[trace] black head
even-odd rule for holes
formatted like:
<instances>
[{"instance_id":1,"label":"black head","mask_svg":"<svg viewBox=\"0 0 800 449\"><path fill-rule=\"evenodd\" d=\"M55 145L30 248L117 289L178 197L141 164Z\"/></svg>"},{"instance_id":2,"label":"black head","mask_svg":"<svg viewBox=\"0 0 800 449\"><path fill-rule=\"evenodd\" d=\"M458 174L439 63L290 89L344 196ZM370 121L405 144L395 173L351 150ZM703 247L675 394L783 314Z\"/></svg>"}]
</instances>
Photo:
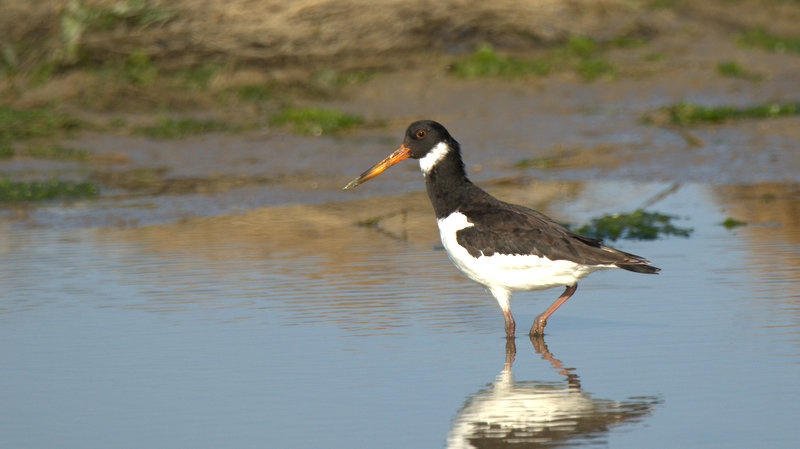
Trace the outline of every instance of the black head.
<instances>
[{"instance_id":1,"label":"black head","mask_svg":"<svg viewBox=\"0 0 800 449\"><path fill-rule=\"evenodd\" d=\"M421 159L420 166L426 175L432 166L447 153L456 155L457 165L463 173L463 165L458 154L458 145L443 126L435 121L423 120L412 123L407 129L403 144L391 154L364 172L345 186L344 189L350 189L368 180L382 172L390 166L406 158ZM444 146L437 145L441 143L447 144ZM436 147L437 151L431 151Z\"/></svg>"},{"instance_id":2,"label":"black head","mask_svg":"<svg viewBox=\"0 0 800 449\"><path fill-rule=\"evenodd\" d=\"M413 123L407 128L404 140L403 145L409 149L408 157L415 159L419 159L423 157L434 147L441 142L447 143L453 147L454 140L444 126L435 121L429 120L421 120Z\"/></svg>"}]
</instances>

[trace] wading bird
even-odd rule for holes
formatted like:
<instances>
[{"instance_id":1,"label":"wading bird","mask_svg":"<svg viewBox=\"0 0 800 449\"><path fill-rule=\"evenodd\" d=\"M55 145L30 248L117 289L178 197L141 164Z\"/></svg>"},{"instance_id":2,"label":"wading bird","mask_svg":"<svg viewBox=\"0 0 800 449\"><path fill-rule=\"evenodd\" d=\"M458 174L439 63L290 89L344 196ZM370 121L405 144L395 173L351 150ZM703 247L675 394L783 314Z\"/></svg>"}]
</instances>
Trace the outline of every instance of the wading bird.
<instances>
[{"instance_id":1,"label":"wading bird","mask_svg":"<svg viewBox=\"0 0 800 449\"><path fill-rule=\"evenodd\" d=\"M475 185L467 178L458 143L441 124L430 120L413 122L407 129L403 144L395 151L346 185L343 189L350 189L374 177L390 166L406 158L418 159L424 178L427 191L436 215L442 243L450 259L461 272L490 291L502 309L507 339L515 336L515 322L510 309L510 299L513 291L545 289L564 285L565 291L544 312L537 316L530 330L530 335L541 335L550 315L575 293L578 280L595 271L610 268L621 268L633 272L655 274L661 271L644 258L604 245L601 240L580 235L561 226L542 213L523 206L500 201Z\"/></svg>"}]
</instances>

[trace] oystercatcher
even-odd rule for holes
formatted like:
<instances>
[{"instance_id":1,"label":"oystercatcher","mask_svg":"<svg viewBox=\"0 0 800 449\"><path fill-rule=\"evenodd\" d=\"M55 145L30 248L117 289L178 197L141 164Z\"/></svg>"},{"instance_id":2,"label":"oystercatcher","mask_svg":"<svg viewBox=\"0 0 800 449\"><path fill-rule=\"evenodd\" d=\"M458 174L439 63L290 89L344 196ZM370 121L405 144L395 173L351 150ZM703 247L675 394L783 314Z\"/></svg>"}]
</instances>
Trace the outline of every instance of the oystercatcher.
<instances>
[{"instance_id":1,"label":"oystercatcher","mask_svg":"<svg viewBox=\"0 0 800 449\"><path fill-rule=\"evenodd\" d=\"M640 273L657 274L661 269L652 266L648 260L604 245L601 240L580 235L561 226L542 213L523 206L500 201L475 185L467 178L458 143L441 124L430 120L415 121L407 128L403 144L395 151L346 185L344 189L350 189L374 177L390 166L406 158L418 159L437 220L442 243L450 259L461 272L474 281L487 287L503 310L507 338L515 338L515 322L510 309L510 298L513 291L545 289L564 285L565 291L544 312L537 316L530 330L530 335L541 335L550 315L575 293L578 280L595 271L610 268L619 268Z\"/></svg>"}]
</instances>

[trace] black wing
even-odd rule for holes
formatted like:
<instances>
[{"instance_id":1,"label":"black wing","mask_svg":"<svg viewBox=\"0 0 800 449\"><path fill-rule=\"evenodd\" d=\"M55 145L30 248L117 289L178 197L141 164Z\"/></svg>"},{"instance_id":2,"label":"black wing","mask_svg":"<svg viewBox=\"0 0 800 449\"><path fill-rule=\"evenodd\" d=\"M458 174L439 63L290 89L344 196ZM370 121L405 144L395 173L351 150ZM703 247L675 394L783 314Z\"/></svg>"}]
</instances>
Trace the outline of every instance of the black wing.
<instances>
[{"instance_id":1,"label":"black wing","mask_svg":"<svg viewBox=\"0 0 800 449\"><path fill-rule=\"evenodd\" d=\"M638 256L620 251L602 244L602 240L580 235L568 230L540 212L521 206L495 200L490 204L481 202L470 206L462 207L458 210L465 214L473 225L457 232L457 240L474 258L481 255L490 256L496 253L503 254L534 255L555 260L567 260L582 264L612 264L628 270L655 274L659 269L648 265L648 261Z\"/></svg>"}]
</instances>

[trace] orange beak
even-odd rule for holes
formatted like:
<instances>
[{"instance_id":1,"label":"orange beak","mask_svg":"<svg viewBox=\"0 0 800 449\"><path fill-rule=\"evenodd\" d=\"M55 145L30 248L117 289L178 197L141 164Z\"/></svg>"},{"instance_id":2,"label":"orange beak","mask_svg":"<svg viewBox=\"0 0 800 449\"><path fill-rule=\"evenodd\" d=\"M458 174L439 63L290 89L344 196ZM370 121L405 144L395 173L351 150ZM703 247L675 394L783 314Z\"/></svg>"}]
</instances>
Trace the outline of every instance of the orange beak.
<instances>
[{"instance_id":1,"label":"orange beak","mask_svg":"<svg viewBox=\"0 0 800 449\"><path fill-rule=\"evenodd\" d=\"M378 175L392 165L400 161L409 157L410 149L402 145L398 149L353 180L344 187L343 190L351 189L364 182Z\"/></svg>"}]
</instances>

